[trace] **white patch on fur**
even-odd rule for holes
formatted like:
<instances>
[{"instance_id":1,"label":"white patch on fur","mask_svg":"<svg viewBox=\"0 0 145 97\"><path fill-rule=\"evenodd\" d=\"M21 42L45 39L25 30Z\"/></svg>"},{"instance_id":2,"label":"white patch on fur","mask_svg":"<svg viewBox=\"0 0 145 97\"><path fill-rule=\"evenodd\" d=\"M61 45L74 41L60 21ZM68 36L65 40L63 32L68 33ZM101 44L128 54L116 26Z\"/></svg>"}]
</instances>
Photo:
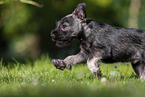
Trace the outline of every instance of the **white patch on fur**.
<instances>
[{"instance_id":1,"label":"white patch on fur","mask_svg":"<svg viewBox=\"0 0 145 97\"><path fill-rule=\"evenodd\" d=\"M98 67L97 61L101 58L95 57L91 58L93 59L88 59L87 62L88 67L91 71L93 73L98 71L99 69L99 65Z\"/></svg>"}]
</instances>

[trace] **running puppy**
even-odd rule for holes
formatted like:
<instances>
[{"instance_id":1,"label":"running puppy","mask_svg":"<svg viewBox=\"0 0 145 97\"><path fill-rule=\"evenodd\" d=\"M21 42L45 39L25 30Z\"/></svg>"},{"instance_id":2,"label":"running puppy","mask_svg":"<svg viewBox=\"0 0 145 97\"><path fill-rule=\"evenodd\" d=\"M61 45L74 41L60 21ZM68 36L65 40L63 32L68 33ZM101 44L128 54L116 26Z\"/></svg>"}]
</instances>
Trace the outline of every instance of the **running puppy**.
<instances>
[{"instance_id":1,"label":"running puppy","mask_svg":"<svg viewBox=\"0 0 145 97\"><path fill-rule=\"evenodd\" d=\"M63 60L57 59L53 59L52 62L56 68L63 70L66 68L67 69L71 69L72 65L78 63L87 62L88 67L91 71L94 76L101 77L101 72L99 66L98 61L101 60L108 63L117 62L131 62L133 68L136 73L140 78L141 79L145 79L145 30L136 29L132 28L125 28L117 27L101 22L97 20L91 20L87 19L86 14L86 9L85 11L86 6L85 3L80 3L77 7L73 12L73 13L68 15L64 17L59 21L58 20L57 25L55 29L51 32L52 40L56 41L56 45L61 47L69 45L73 39L77 39L80 40L80 48L81 48L80 52L76 55L69 56Z\"/></svg>"}]
</instances>

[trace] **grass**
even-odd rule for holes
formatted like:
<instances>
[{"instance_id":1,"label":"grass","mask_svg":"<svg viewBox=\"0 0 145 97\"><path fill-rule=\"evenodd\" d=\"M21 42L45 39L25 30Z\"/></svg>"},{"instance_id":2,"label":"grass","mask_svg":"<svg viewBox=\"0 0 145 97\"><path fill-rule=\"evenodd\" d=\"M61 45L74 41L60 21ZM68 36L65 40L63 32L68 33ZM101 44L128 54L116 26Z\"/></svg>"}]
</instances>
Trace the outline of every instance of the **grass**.
<instances>
[{"instance_id":1,"label":"grass","mask_svg":"<svg viewBox=\"0 0 145 97\"><path fill-rule=\"evenodd\" d=\"M7 66L4 66L4 64L2 60L0 62L0 96L8 96L12 97L14 96L35 97L48 97L48 96L52 97L56 96L61 97L76 97L74 96L83 97L91 97L95 96L102 97L145 97L145 82L137 79L136 77L135 79L135 74L130 64L128 63L123 63L107 64L101 63L101 70L103 74L103 78L104 78L108 79L106 81L100 80L92 76L92 75L86 64L75 65L71 71L67 70L62 71L58 70L52 65L51 61L48 57L42 56L43 57L38 60L33 61L35 62L29 62L29 61L24 64L22 64L18 62L14 59L15 62L11 63L10 64L9 62Z\"/></svg>"}]
</instances>

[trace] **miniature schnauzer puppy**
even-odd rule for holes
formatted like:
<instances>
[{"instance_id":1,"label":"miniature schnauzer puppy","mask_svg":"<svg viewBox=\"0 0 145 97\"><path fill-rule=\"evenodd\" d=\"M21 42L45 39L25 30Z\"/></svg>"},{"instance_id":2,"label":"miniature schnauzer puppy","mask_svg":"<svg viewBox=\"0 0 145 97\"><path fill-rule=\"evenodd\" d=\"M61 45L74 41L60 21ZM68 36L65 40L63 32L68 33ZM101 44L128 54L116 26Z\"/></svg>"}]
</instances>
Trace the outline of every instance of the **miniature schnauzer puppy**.
<instances>
[{"instance_id":1,"label":"miniature schnauzer puppy","mask_svg":"<svg viewBox=\"0 0 145 97\"><path fill-rule=\"evenodd\" d=\"M72 65L84 62L87 62L88 67L91 71L94 76L101 77L101 73L98 62L100 60L107 63L118 62L131 62L133 68L136 73L140 78L141 79L145 79L145 30L143 30L132 28L126 28L116 27L102 22L97 20L91 20L87 19L86 14L86 9L85 11L86 6L85 3L79 3L77 7L73 12L73 13L66 16L57 22L57 25L55 29L51 32L51 36L53 41L56 41L56 45L60 47L66 46L70 44L72 40L76 39L80 40L80 49L81 49L79 53L75 55L69 56L63 60L57 59L53 59L52 62L56 68L62 70L67 69L71 69Z\"/></svg>"}]
</instances>

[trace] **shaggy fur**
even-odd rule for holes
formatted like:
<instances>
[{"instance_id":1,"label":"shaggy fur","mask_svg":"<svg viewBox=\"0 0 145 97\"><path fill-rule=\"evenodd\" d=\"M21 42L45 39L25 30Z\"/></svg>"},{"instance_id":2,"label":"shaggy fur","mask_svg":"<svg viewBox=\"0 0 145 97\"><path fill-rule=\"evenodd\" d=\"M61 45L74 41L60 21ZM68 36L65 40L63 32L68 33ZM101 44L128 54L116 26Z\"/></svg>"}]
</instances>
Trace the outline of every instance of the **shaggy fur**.
<instances>
[{"instance_id":1,"label":"shaggy fur","mask_svg":"<svg viewBox=\"0 0 145 97\"><path fill-rule=\"evenodd\" d=\"M88 20L86 16L86 12L85 7L86 7L85 3L80 3L77 7L72 14L70 14L64 17L59 21L57 23L57 27L51 32L52 40L56 41L56 45L61 47L69 45L73 39L79 39L80 41L80 45L81 51L77 55L69 56L63 60L57 59L53 59L52 62L56 68L63 70L66 68L71 70L72 65L79 63L86 62L87 62L88 66L94 76L100 77L101 76L101 72L99 66L98 61L101 60L108 63L117 62L131 62L133 68L136 73L141 79L145 79L145 31L143 30L132 28L125 28L117 27L101 22L97 20Z\"/></svg>"}]
</instances>

